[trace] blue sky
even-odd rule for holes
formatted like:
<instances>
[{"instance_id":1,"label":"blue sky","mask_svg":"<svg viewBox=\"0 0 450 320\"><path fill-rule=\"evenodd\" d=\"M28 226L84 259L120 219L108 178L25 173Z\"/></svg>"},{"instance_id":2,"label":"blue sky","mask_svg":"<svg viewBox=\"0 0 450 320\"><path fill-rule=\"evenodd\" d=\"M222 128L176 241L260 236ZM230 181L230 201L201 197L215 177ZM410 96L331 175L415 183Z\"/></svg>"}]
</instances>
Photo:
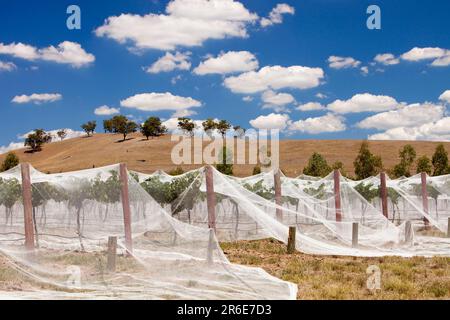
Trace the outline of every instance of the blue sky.
<instances>
[{"instance_id":1,"label":"blue sky","mask_svg":"<svg viewBox=\"0 0 450 320\"><path fill-rule=\"evenodd\" d=\"M450 118L446 116L450 100L450 53L450 2L445 0L427 1L287 0L272 1L194 0L157 1L147 0L114 1L1 1L0 10L0 104L2 119L0 141L1 151L6 151L11 142L21 143L20 136L36 128L51 130L68 127L78 132L81 123L93 119L100 123L116 111L140 121L154 115L163 118L170 127L178 115L186 114L194 119L219 118L247 128L281 128L283 137L306 139L379 139L450 140ZM81 8L81 30L69 30L66 26L66 9L73 3ZM381 8L381 30L368 30L366 9L372 3Z\"/></svg>"}]
</instances>

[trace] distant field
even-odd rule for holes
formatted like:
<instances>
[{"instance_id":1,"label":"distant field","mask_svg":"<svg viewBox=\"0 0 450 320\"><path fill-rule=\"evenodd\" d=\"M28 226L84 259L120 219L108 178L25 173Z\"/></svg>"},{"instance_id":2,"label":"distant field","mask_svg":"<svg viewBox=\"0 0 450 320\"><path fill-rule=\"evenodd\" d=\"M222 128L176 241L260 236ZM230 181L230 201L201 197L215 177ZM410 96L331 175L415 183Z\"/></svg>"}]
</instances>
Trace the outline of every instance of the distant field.
<instances>
[{"instance_id":1,"label":"distant field","mask_svg":"<svg viewBox=\"0 0 450 320\"><path fill-rule=\"evenodd\" d=\"M172 142L169 136L146 140L139 134L133 134L127 141L119 142L122 136L111 134L97 134L92 137L82 137L44 145L43 151L32 154L23 149L15 151L22 161L29 162L40 171L53 173L91 168L125 161L131 169L148 173L160 169L167 171L174 169L176 165L172 164L170 153L176 142ZM356 140L280 140L280 165L285 174L292 176L299 175L302 171L312 153L316 151L324 155L330 164L336 161L342 161L345 169L348 173L353 173L353 162L362 141ZM408 143L415 148L418 157L425 154L431 157L438 142L398 141L369 141L370 148L373 153L382 157L385 168L390 169L398 162L398 150ZM234 171L237 176L252 175L253 165L236 165ZM193 169L201 165L183 165L183 169ZM450 142L446 142L445 147L450 153ZM1 162L5 155L0 155Z\"/></svg>"}]
</instances>

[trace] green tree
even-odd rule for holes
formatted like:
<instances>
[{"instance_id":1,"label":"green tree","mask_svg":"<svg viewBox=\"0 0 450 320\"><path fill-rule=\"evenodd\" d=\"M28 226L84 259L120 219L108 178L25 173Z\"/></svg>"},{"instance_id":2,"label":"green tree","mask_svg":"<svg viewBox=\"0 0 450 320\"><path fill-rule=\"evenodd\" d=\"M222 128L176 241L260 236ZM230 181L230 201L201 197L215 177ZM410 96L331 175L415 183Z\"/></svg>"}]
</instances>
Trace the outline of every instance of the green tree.
<instances>
[{"instance_id":1,"label":"green tree","mask_svg":"<svg viewBox=\"0 0 450 320\"><path fill-rule=\"evenodd\" d=\"M3 162L0 168L0 170L1 172L6 171L12 168L13 168L19 164L19 159L16 155L15 153L11 152L9 153L8 153Z\"/></svg>"},{"instance_id":2,"label":"green tree","mask_svg":"<svg viewBox=\"0 0 450 320\"><path fill-rule=\"evenodd\" d=\"M233 175L233 171L232 156L231 151L230 153L224 145L219 155L219 163L216 164L216 169L220 172L227 175Z\"/></svg>"},{"instance_id":3,"label":"green tree","mask_svg":"<svg viewBox=\"0 0 450 320\"><path fill-rule=\"evenodd\" d=\"M307 166L303 169L303 174L313 176L319 177L323 177L329 174L332 170L330 166L328 164L326 160L321 154L314 152L310 158L309 158Z\"/></svg>"},{"instance_id":4,"label":"green tree","mask_svg":"<svg viewBox=\"0 0 450 320\"><path fill-rule=\"evenodd\" d=\"M243 138L245 135L246 129L241 127L241 126L238 125L233 127L234 132L234 136L238 138Z\"/></svg>"},{"instance_id":5,"label":"green tree","mask_svg":"<svg viewBox=\"0 0 450 320\"><path fill-rule=\"evenodd\" d=\"M67 131L66 129L62 129L57 132L57 136L59 137L61 141L65 139L67 136Z\"/></svg>"},{"instance_id":6,"label":"green tree","mask_svg":"<svg viewBox=\"0 0 450 320\"><path fill-rule=\"evenodd\" d=\"M103 121L104 132L107 133L114 133L114 131L113 120L111 119L107 119Z\"/></svg>"},{"instance_id":7,"label":"green tree","mask_svg":"<svg viewBox=\"0 0 450 320\"><path fill-rule=\"evenodd\" d=\"M410 174L412 164L413 164L416 157L416 152L414 148L409 144L408 144L403 147L403 149L399 151L400 163L395 166L394 165L393 173L395 177L402 177L400 176L411 177L411 172Z\"/></svg>"},{"instance_id":8,"label":"green tree","mask_svg":"<svg viewBox=\"0 0 450 320\"><path fill-rule=\"evenodd\" d=\"M256 175L261 173L261 167L259 166L255 166L253 169L253 175Z\"/></svg>"},{"instance_id":9,"label":"green tree","mask_svg":"<svg viewBox=\"0 0 450 320\"><path fill-rule=\"evenodd\" d=\"M341 161L337 161L335 162L334 162L331 168L334 170L339 170L340 172L343 176L347 176L347 174L344 168L344 166L342 162Z\"/></svg>"},{"instance_id":10,"label":"green tree","mask_svg":"<svg viewBox=\"0 0 450 320\"><path fill-rule=\"evenodd\" d=\"M379 173L382 169L382 162L381 157L375 156L370 152L368 142L364 141L361 145L359 152L354 162L354 166L356 177L359 180L367 178L371 176L374 176Z\"/></svg>"},{"instance_id":11,"label":"green tree","mask_svg":"<svg viewBox=\"0 0 450 320\"><path fill-rule=\"evenodd\" d=\"M432 158L433 170L433 174L434 176L443 175L449 173L450 171L448 160L448 154L443 144L439 144L436 148L435 153L434 153Z\"/></svg>"},{"instance_id":12,"label":"green tree","mask_svg":"<svg viewBox=\"0 0 450 320\"><path fill-rule=\"evenodd\" d=\"M138 125L134 122L130 120L126 117L122 115L117 115L119 116L115 116L108 122L106 124L105 130L108 129L108 132L119 133L123 135L123 141L125 141L127 136L131 133L136 132L138 128ZM104 125L105 127L105 122Z\"/></svg>"},{"instance_id":13,"label":"green tree","mask_svg":"<svg viewBox=\"0 0 450 320\"><path fill-rule=\"evenodd\" d=\"M94 134L96 127L96 121L88 121L88 122L81 125L81 127L86 133L88 137Z\"/></svg>"},{"instance_id":14,"label":"green tree","mask_svg":"<svg viewBox=\"0 0 450 320\"><path fill-rule=\"evenodd\" d=\"M180 175L184 173L184 169L183 171L182 167L178 167L168 172L168 174L172 176L176 176Z\"/></svg>"},{"instance_id":15,"label":"green tree","mask_svg":"<svg viewBox=\"0 0 450 320\"><path fill-rule=\"evenodd\" d=\"M147 140L151 137L158 137L166 133L167 132L167 128L163 125L162 124L160 118L156 117L150 117L141 125L140 129L141 133L147 138Z\"/></svg>"},{"instance_id":16,"label":"green tree","mask_svg":"<svg viewBox=\"0 0 450 320\"><path fill-rule=\"evenodd\" d=\"M419 173L424 172L428 174L429 175L431 175L432 171L432 166L431 161L426 155L422 155L424 156L419 157L417 161L417 167L416 172Z\"/></svg>"},{"instance_id":17,"label":"green tree","mask_svg":"<svg viewBox=\"0 0 450 320\"><path fill-rule=\"evenodd\" d=\"M194 135L194 130L196 126L194 122L190 119L185 117L180 117L182 118L178 118L178 128L183 131L183 132L192 136Z\"/></svg>"},{"instance_id":18,"label":"green tree","mask_svg":"<svg viewBox=\"0 0 450 320\"><path fill-rule=\"evenodd\" d=\"M206 133L210 136L211 136L213 131L217 128L217 124L212 118L208 118L208 119L202 122L202 126L205 133Z\"/></svg>"},{"instance_id":19,"label":"green tree","mask_svg":"<svg viewBox=\"0 0 450 320\"><path fill-rule=\"evenodd\" d=\"M221 120L217 123L216 128L221 135L222 135L222 138L224 138L227 132L231 127L231 124L226 120Z\"/></svg>"},{"instance_id":20,"label":"green tree","mask_svg":"<svg viewBox=\"0 0 450 320\"><path fill-rule=\"evenodd\" d=\"M50 134L46 133L43 129L36 129L35 131L29 134L25 140L24 145L30 147L32 152L42 151L42 146L43 144L51 142L52 138Z\"/></svg>"}]
</instances>

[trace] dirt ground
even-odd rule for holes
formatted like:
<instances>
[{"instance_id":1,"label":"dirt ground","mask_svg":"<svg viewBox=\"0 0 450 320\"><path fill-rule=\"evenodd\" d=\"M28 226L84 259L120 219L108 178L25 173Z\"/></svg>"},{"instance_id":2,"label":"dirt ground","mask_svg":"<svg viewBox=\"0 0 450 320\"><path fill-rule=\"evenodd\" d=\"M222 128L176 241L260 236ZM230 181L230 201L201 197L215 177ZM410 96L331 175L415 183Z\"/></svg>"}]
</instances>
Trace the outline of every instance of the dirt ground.
<instances>
[{"instance_id":1,"label":"dirt ground","mask_svg":"<svg viewBox=\"0 0 450 320\"><path fill-rule=\"evenodd\" d=\"M129 168L140 172L149 173L159 169L169 171L177 167L171 159L171 152L176 142L168 136L147 140L137 133L132 135L126 141L121 142L122 136L113 134L97 134L92 137L83 137L56 142L44 145L42 152L28 153L26 148L15 151L21 161L29 162L37 169L46 173L58 173L64 171L69 171L85 169L123 162L127 163ZM320 152L330 164L339 161L343 162L345 170L349 173L353 173L353 162L361 145L361 141L355 140L280 140L280 167L287 176L296 176L302 173L303 168L313 152ZM432 156L438 142L404 141L369 141L370 148L373 153L381 156L385 169L391 169L398 161L398 152L406 144L411 144L415 149L418 157L424 155ZM247 176L252 174L254 165L234 165L234 172L235 176ZM195 165L182 165L184 171L202 166L200 163ZM450 153L450 143L443 143ZM0 162L4 159L5 155L0 155Z\"/></svg>"},{"instance_id":2,"label":"dirt ground","mask_svg":"<svg viewBox=\"0 0 450 320\"><path fill-rule=\"evenodd\" d=\"M223 243L222 248L231 262L254 267L260 267L276 277L298 284L298 299L306 300L333 299L450 299L450 258L437 257L431 258L416 257L412 258L389 257L377 258L366 258L308 255L300 253L287 254L285 245L275 240L268 239L255 241L242 241L231 243ZM34 282L17 271L11 268L4 257L0 256L0 291L14 292L51 289L46 285ZM381 271L381 289L372 292L367 289L366 282L368 278L366 271L371 264L379 267ZM76 254L69 263L76 264L80 259L85 260L81 254Z\"/></svg>"}]
</instances>

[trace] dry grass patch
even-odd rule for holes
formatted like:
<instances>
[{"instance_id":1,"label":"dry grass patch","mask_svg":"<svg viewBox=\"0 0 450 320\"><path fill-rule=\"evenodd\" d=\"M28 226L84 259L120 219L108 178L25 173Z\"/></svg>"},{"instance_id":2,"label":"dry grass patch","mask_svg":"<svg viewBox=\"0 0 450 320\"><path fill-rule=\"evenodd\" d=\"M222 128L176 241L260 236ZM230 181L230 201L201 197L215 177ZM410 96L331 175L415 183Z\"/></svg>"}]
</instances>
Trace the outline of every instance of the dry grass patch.
<instances>
[{"instance_id":1,"label":"dry grass patch","mask_svg":"<svg viewBox=\"0 0 450 320\"><path fill-rule=\"evenodd\" d=\"M298 284L298 299L450 299L450 258L441 257L427 258L420 257L408 258L394 257L372 258L365 258L330 256L319 256L296 253L291 255L287 254L285 245L275 240L248 241L242 241L222 244L223 249L231 262L247 265L261 267L271 274L284 280L290 281ZM367 277L366 270L369 265L377 265L382 272L381 281L381 289L374 293L368 290L366 286Z\"/></svg>"}]
</instances>

